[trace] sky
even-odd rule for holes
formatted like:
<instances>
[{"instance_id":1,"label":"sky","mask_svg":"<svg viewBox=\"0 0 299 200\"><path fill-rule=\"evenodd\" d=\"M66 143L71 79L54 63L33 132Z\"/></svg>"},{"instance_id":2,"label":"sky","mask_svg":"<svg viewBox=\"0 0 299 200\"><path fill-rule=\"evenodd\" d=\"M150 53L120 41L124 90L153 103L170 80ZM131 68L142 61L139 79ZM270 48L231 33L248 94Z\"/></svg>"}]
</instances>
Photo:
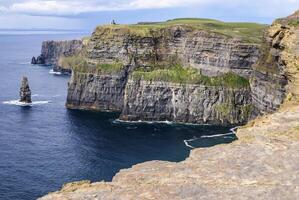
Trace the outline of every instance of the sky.
<instances>
[{"instance_id":1,"label":"sky","mask_svg":"<svg viewBox=\"0 0 299 200\"><path fill-rule=\"evenodd\" d=\"M299 9L299 0L0 0L0 29L69 29L84 30L88 31L94 29L95 25L108 24L113 18L118 23L132 23L150 21L162 21L175 18L187 17L210 18L226 21L238 21L255 22L269 24L276 18L287 16Z\"/></svg>"}]
</instances>

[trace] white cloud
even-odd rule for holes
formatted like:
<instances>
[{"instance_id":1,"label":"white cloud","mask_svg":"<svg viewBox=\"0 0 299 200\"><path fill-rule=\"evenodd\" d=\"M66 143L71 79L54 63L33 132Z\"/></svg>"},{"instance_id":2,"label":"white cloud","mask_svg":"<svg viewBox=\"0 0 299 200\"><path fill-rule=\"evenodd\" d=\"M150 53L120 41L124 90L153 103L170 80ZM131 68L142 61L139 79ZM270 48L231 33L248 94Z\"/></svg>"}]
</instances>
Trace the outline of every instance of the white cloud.
<instances>
[{"instance_id":1,"label":"white cloud","mask_svg":"<svg viewBox=\"0 0 299 200\"><path fill-rule=\"evenodd\" d=\"M104 0L1 0L0 5L0 12L17 13L36 15L51 15L58 16L77 15L83 13L106 11L134 10L141 9L153 9L166 8L200 6L202 7L206 5L213 5L217 7L233 6L237 8L251 8L253 12L265 15L281 12L283 10L293 10L299 7L299 0L112 0L108 1Z\"/></svg>"},{"instance_id":2,"label":"white cloud","mask_svg":"<svg viewBox=\"0 0 299 200\"><path fill-rule=\"evenodd\" d=\"M142 9L155 8L165 8L174 7L185 6L189 6L204 3L208 1L204 0L133 0L129 5L130 8Z\"/></svg>"},{"instance_id":3,"label":"white cloud","mask_svg":"<svg viewBox=\"0 0 299 200\"><path fill-rule=\"evenodd\" d=\"M0 5L0 10L8 12L23 13L41 15L74 15L82 13L104 11L116 11L125 10L148 9L161 8L182 7L205 3L208 1L206 0L125 0L119 1L119 0L107 2L103 1L91 0L72 0L74 1L66 0L29 0L25 1L17 2L4 7Z\"/></svg>"}]
</instances>

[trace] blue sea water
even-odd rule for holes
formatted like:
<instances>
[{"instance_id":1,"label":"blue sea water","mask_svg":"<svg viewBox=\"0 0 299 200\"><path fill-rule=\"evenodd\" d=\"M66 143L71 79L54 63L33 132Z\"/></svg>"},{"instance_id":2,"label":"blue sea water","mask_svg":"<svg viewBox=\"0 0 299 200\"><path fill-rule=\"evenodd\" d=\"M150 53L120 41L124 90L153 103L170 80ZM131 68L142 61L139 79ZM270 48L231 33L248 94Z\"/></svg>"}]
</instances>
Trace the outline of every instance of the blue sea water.
<instances>
[{"instance_id":1,"label":"blue sea water","mask_svg":"<svg viewBox=\"0 0 299 200\"><path fill-rule=\"evenodd\" d=\"M64 183L81 180L99 181L104 180L109 181L121 169L130 167L135 164L151 160L182 161L188 156L191 148L187 146L202 147L208 147L222 143L229 143L237 138L233 135L222 135L214 137L205 137L215 134L224 134L229 132L229 127L205 126L196 126L173 124L167 124L123 123L116 121L118 113L102 113L68 110L64 107L66 96L68 77L49 74L50 68L43 66L32 66L29 62L32 56L40 53L41 44L42 40L58 40L79 38L83 35L59 34L19 34L15 35L0 34L0 200L12 199L27 200L35 199L52 191L58 190ZM28 77L35 104L30 107L23 107L16 104L18 96L21 79L24 75Z\"/></svg>"}]
</instances>

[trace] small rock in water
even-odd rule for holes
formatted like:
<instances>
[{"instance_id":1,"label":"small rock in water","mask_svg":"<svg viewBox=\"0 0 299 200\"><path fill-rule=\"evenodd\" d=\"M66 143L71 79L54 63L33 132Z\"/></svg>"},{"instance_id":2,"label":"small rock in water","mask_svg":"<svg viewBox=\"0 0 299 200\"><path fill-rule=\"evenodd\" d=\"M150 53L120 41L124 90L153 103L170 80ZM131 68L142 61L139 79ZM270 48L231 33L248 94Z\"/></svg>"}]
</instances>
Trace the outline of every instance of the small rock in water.
<instances>
[{"instance_id":1,"label":"small rock in water","mask_svg":"<svg viewBox=\"0 0 299 200\"><path fill-rule=\"evenodd\" d=\"M20 102L28 103L32 103L31 98L31 91L29 87L28 79L27 77L23 77L22 82L22 84L20 90Z\"/></svg>"},{"instance_id":2,"label":"small rock in water","mask_svg":"<svg viewBox=\"0 0 299 200\"><path fill-rule=\"evenodd\" d=\"M40 65L44 65L45 63L45 56L42 54L36 58L34 57L32 57L31 62L31 64L36 65L36 64Z\"/></svg>"},{"instance_id":3,"label":"small rock in water","mask_svg":"<svg viewBox=\"0 0 299 200\"><path fill-rule=\"evenodd\" d=\"M35 57L32 57L31 64L37 64L37 61Z\"/></svg>"}]
</instances>

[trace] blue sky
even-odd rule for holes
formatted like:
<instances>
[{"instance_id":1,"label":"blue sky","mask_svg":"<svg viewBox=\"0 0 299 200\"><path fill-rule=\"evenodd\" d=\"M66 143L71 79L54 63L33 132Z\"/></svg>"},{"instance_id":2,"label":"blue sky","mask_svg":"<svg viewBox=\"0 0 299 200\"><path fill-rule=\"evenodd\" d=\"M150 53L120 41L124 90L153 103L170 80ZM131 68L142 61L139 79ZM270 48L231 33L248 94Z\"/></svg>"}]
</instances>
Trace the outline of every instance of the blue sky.
<instances>
[{"instance_id":1,"label":"blue sky","mask_svg":"<svg viewBox=\"0 0 299 200\"><path fill-rule=\"evenodd\" d=\"M73 29L92 30L97 24L108 24L113 18L119 23L135 23L141 21L159 21L182 17L191 17L212 18L227 21L247 21L265 23L270 23L276 18L286 16L299 9L299 0L109 0L28 0L0 0L0 28L13 28L28 29L35 28L58 29Z\"/></svg>"}]
</instances>

